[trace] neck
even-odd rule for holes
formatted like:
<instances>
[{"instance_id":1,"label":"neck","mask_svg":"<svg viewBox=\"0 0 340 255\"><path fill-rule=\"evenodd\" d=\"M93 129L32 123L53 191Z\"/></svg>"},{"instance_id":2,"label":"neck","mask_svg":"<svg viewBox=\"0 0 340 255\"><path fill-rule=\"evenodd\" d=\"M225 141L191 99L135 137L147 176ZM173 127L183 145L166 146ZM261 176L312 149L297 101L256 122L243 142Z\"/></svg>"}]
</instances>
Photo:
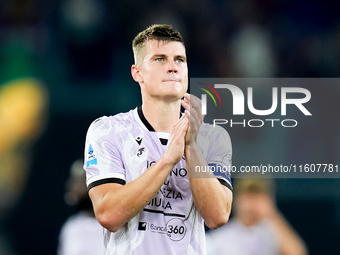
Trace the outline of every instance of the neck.
<instances>
[{"instance_id":1,"label":"neck","mask_svg":"<svg viewBox=\"0 0 340 255\"><path fill-rule=\"evenodd\" d=\"M157 132L165 132L170 133L171 128L176 122L179 118L180 106L181 105L179 100L173 102L155 101L154 102L147 100L148 101L143 101L142 108L143 113L146 119L154 129Z\"/></svg>"},{"instance_id":2,"label":"neck","mask_svg":"<svg viewBox=\"0 0 340 255\"><path fill-rule=\"evenodd\" d=\"M260 220L254 217L245 217L238 215L237 217L239 221L241 221L243 225L244 225L248 227L250 227L256 225L260 222Z\"/></svg>"}]
</instances>

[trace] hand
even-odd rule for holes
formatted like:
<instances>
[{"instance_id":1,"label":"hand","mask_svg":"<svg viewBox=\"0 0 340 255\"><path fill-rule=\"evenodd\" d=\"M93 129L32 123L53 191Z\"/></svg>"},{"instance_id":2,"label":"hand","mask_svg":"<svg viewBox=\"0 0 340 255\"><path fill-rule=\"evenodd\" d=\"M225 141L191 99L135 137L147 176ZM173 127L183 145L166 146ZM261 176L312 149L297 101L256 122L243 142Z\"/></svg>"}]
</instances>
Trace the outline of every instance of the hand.
<instances>
[{"instance_id":1,"label":"hand","mask_svg":"<svg viewBox=\"0 0 340 255\"><path fill-rule=\"evenodd\" d=\"M185 110L185 115L190 121L188 130L185 137L185 144L187 145L191 145L197 142L197 136L204 119L204 115L201 114L201 100L196 97L196 96L186 93L183 100L181 100L181 103Z\"/></svg>"},{"instance_id":2,"label":"hand","mask_svg":"<svg viewBox=\"0 0 340 255\"><path fill-rule=\"evenodd\" d=\"M172 127L171 129L170 136L167 149L164 155L170 162L171 163L175 165L176 164L180 161L184 153L185 145L185 138L189 125L189 120L187 116L183 115Z\"/></svg>"}]
</instances>

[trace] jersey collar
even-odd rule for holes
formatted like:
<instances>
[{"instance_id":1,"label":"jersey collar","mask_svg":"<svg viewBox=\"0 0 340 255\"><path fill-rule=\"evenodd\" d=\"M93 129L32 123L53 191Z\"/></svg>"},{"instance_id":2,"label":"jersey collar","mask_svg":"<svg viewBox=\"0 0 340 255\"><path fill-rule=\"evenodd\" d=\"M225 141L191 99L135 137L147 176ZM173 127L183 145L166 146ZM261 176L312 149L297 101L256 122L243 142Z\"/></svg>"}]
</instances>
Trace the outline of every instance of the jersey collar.
<instances>
[{"instance_id":1,"label":"jersey collar","mask_svg":"<svg viewBox=\"0 0 340 255\"><path fill-rule=\"evenodd\" d=\"M148 130L154 132L155 132L154 128L151 125L147 120L144 115L142 109L142 105L139 105L137 109L137 112L140 119Z\"/></svg>"},{"instance_id":2,"label":"jersey collar","mask_svg":"<svg viewBox=\"0 0 340 255\"><path fill-rule=\"evenodd\" d=\"M151 125L147 120L144 115L142 109L142 105L139 105L137 108L137 112L140 119L147 129L152 132L155 132L154 128ZM179 117L183 116L182 115L181 111Z\"/></svg>"}]
</instances>

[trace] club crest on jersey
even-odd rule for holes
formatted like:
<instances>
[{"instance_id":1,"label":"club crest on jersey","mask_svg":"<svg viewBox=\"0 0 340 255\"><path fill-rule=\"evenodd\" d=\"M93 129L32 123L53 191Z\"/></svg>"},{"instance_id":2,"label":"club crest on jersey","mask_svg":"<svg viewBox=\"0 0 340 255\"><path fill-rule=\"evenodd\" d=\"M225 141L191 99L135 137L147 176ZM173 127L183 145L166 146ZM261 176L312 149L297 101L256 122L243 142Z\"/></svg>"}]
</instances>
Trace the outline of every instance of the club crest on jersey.
<instances>
[{"instance_id":1,"label":"club crest on jersey","mask_svg":"<svg viewBox=\"0 0 340 255\"><path fill-rule=\"evenodd\" d=\"M135 139L135 140L140 146L143 138L139 136Z\"/></svg>"},{"instance_id":2,"label":"club crest on jersey","mask_svg":"<svg viewBox=\"0 0 340 255\"><path fill-rule=\"evenodd\" d=\"M138 230L145 231L146 231L147 223L145 222L139 222Z\"/></svg>"},{"instance_id":3,"label":"club crest on jersey","mask_svg":"<svg viewBox=\"0 0 340 255\"><path fill-rule=\"evenodd\" d=\"M94 150L92 144L89 145L87 160L87 167L91 166L92 165L97 165L97 159L94 153Z\"/></svg>"},{"instance_id":4,"label":"club crest on jersey","mask_svg":"<svg viewBox=\"0 0 340 255\"><path fill-rule=\"evenodd\" d=\"M137 156L140 157L143 153L145 151L145 147L142 147L138 149Z\"/></svg>"}]
</instances>

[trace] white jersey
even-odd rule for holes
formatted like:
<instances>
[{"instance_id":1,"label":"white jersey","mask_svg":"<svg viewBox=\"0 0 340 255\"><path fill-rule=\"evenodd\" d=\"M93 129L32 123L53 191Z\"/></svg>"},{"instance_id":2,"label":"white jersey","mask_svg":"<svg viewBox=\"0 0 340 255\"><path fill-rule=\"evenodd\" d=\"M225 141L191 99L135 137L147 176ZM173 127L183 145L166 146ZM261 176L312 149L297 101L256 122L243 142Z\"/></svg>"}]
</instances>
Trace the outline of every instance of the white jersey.
<instances>
[{"instance_id":1,"label":"white jersey","mask_svg":"<svg viewBox=\"0 0 340 255\"><path fill-rule=\"evenodd\" d=\"M204 225L204 221L194 205L189 183L185 158L183 158L172 170L159 191L146 207L116 232L111 232L105 229L104 239L105 255L151 255L206 254ZM162 132L155 132L144 116L140 107L125 113L121 113L114 116L100 118L92 123L87 133L85 153L85 162L84 167L87 174L87 183L88 189L106 183L118 183L123 185L136 179L140 176L166 152L168 138L170 134ZM202 124L198 138L198 142L207 161L212 165L229 166L231 162L231 143L228 133L221 127L214 128L207 124ZM221 183L231 189L230 175L220 175L218 177Z\"/></svg>"},{"instance_id":2,"label":"white jersey","mask_svg":"<svg viewBox=\"0 0 340 255\"><path fill-rule=\"evenodd\" d=\"M59 239L57 255L93 255L102 254L103 248L103 229L94 216L86 212L80 212L76 214L71 216L67 220L63 225L60 232Z\"/></svg>"},{"instance_id":3,"label":"white jersey","mask_svg":"<svg viewBox=\"0 0 340 255\"><path fill-rule=\"evenodd\" d=\"M270 224L266 220L262 221L256 225L248 227L244 225L237 219L232 219L227 224L216 230L209 231L207 235L207 241L208 255L279 255L279 242Z\"/></svg>"}]
</instances>

